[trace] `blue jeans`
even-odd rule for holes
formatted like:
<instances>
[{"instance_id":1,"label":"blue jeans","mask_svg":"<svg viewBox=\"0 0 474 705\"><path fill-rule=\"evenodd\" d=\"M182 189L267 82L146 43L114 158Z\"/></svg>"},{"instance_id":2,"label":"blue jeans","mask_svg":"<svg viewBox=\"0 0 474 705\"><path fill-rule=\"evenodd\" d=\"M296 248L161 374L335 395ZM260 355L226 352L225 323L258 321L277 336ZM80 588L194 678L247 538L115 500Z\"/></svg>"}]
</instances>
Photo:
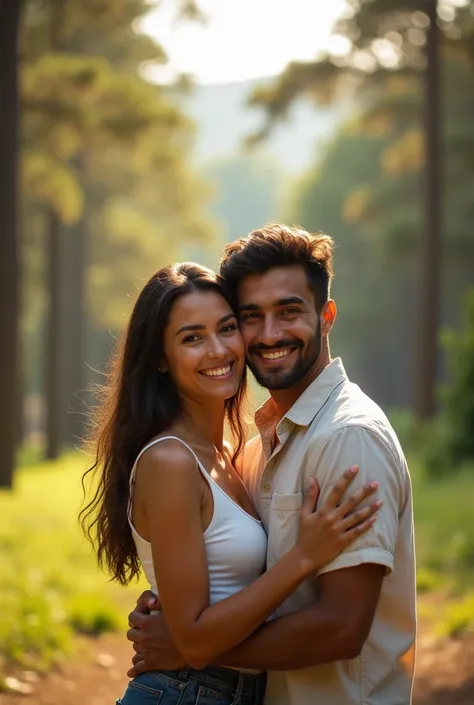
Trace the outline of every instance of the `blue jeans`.
<instances>
[{"instance_id":1,"label":"blue jeans","mask_svg":"<svg viewBox=\"0 0 474 705\"><path fill-rule=\"evenodd\" d=\"M266 682L266 674L249 674L226 668L209 666L201 670L196 670L188 667L178 670L151 671L139 675L129 682L125 695L121 699L117 700L116 705L262 705Z\"/></svg>"}]
</instances>

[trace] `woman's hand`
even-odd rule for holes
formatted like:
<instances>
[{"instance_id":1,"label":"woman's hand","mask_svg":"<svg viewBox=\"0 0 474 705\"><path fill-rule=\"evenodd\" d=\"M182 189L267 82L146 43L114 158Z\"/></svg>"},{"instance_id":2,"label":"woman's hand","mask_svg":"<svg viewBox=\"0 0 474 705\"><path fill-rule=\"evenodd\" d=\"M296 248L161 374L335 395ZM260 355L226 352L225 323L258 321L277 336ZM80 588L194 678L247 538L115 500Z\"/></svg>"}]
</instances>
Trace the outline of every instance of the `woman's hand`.
<instances>
[{"instance_id":1,"label":"woman's hand","mask_svg":"<svg viewBox=\"0 0 474 705\"><path fill-rule=\"evenodd\" d=\"M335 558L356 539L370 529L376 519L375 515L382 505L383 501L374 501L370 505L357 509L361 503L377 489L379 483L373 482L360 489L341 503L342 498L357 474L358 466L352 466L334 486L327 500L322 506L315 510L320 488L313 478L300 513L299 534L295 548L299 551L302 563L308 574L315 572Z\"/></svg>"}]
</instances>

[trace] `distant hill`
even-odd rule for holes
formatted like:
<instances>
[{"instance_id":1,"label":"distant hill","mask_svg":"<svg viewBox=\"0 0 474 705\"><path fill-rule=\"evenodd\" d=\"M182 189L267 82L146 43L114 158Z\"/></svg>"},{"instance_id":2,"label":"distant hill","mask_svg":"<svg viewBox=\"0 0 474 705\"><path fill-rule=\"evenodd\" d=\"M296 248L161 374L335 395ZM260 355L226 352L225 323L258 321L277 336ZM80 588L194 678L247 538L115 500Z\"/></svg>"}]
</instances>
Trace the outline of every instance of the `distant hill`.
<instances>
[{"instance_id":1,"label":"distant hill","mask_svg":"<svg viewBox=\"0 0 474 705\"><path fill-rule=\"evenodd\" d=\"M185 111L197 122L199 129L195 149L195 158L200 163L219 157L226 156L239 150L245 136L259 128L263 121L262 111L245 106L248 97L256 86L274 80L266 78L249 81L215 85L196 85L189 94L181 98ZM299 101L292 109L286 121L275 128L265 146L265 150L278 160L284 167L293 172L300 172L314 162L318 148L334 131L338 125L340 112L339 108L323 109L317 108L308 101Z\"/></svg>"}]
</instances>

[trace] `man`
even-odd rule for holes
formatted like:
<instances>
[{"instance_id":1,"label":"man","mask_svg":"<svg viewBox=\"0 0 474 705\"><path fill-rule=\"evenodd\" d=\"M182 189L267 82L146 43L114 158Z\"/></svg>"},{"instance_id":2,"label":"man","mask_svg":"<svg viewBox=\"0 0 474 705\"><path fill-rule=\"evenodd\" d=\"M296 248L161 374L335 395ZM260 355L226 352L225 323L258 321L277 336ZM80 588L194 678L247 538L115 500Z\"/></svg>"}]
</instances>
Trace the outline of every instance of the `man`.
<instances>
[{"instance_id":1,"label":"man","mask_svg":"<svg viewBox=\"0 0 474 705\"><path fill-rule=\"evenodd\" d=\"M411 700L416 622L415 607L415 576L411 484L403 453L394 432L380 408L348 380L340 359L331 360L328 338L336 316L335 302L329 298L332 275L332 239L325 235L312 236L305 231L276 224L258 230L226 247L221 264L221 273L236 298L249 366L259 383L270 391L270 398L255 415L259 435L247 444L241 464L242 475L268 533L267 566L274 564L296 541L300 505L311 477L317 479L323 501L334 482L354 463L361 468L356 483L378 480L383 506L372 529L314 577L301 585L269 621L244 642L218 660L222 666L268 670L266 705L407 705ZM144 599L130 616L129 638L135 642L134 674L144 670L180 667L162 616L145 616Z\"/></svg>"}]
</instances>

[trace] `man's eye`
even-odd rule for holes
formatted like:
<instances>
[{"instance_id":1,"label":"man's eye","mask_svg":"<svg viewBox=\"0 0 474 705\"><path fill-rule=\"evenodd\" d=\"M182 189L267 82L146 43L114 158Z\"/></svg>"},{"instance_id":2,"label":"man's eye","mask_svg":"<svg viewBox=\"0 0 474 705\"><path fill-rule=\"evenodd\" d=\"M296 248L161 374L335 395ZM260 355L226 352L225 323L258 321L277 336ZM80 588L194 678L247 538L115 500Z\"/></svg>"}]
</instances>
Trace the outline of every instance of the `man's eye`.
<instances>
[{"instance_id":1,"label":"man's eye","mask_svg":"<svg viewBox=\"0 0 474 705\"><path fill-rule=\"evenodd\" d=\"M247 313L242 315L242 320L244 320L244 321L257 318L259 314L256 312L250 312L252 313Z\"/></svg>"},{"instance_id":2,"label":"man's eye","mask_svg":"<svg viewBox=\"0 0 474 705\"><path fill-rule=\"evenodd\" d=\"M300 310L296 308L287 308L282 311L283 315L295 315L301 312L300 311Z\"/></svg>"}]
</instances>

